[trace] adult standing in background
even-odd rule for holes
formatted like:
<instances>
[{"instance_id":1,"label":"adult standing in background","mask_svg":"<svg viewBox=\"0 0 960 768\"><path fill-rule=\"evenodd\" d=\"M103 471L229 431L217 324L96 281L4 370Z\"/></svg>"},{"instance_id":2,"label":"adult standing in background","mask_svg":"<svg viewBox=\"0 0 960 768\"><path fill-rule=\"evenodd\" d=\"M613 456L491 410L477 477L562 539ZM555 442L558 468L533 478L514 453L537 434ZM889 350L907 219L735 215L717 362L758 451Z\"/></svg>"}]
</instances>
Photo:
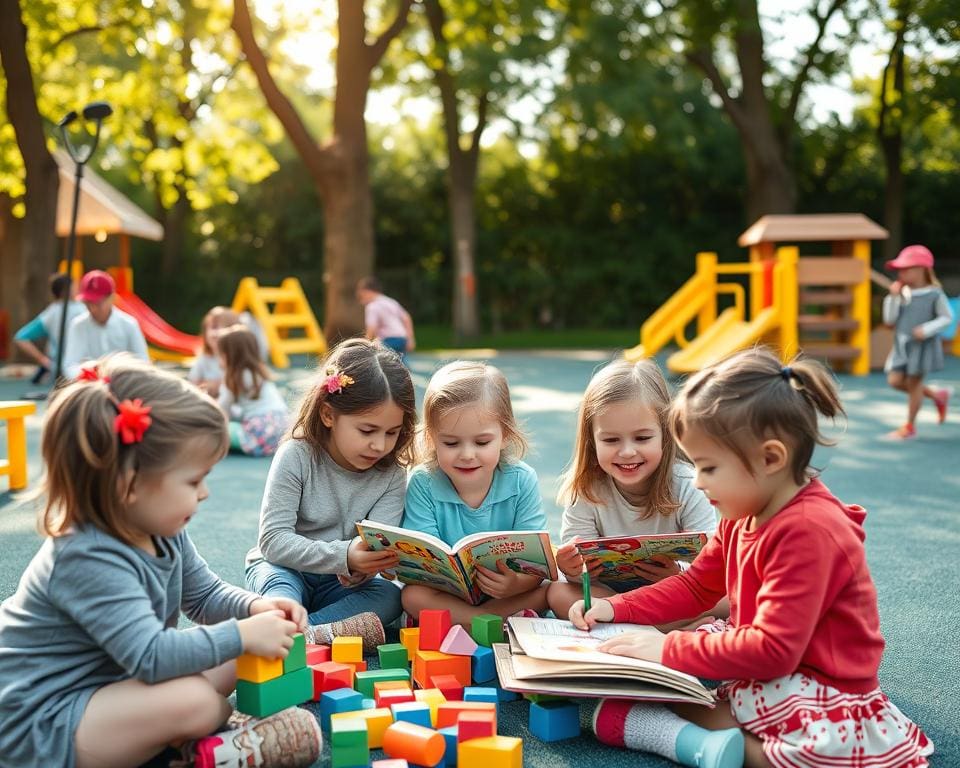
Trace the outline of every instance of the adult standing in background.
<instances>
[{"instance_id":1,"label":"adult standing in background","mask_svg":"<svg viewBox=\"0 0 960 768\"><path fill-rule=\"evenodd\" d=\"M399 354L406 363L406 353L415 349L415 337L412 317L397 301L383 293L379 280L374 276L367 276L358 282L356 293L358 300L364 308L365 337L369 339L376 339Z\"/></svg>"},{"instance_id":2,"label":"adult standing in background","mask_svg":"<svg viewBox=\"0 0 960 768\"><path fill-rule=\"evenodd\" d=\"M75 378L84 362L97 359L108 353L126 351L149 363L146 341L136 319L112 305L116 288L113 278L106 271L92 270L82 277L77 298L87 307L87 312L74 320L69 329L64 350L63 371L66 378Z\"/></svg>"}]
</instances>

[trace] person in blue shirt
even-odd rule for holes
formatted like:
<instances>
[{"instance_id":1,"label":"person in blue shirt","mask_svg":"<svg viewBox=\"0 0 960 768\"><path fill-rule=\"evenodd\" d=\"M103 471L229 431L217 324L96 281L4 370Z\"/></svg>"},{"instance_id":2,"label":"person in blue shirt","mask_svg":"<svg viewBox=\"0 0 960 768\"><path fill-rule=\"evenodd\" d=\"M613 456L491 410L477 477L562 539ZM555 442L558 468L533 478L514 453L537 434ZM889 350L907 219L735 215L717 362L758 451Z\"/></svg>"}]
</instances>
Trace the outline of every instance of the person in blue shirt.
<instances>
[{"instance_id":1,"label":"person in blue shirt","mask_svg":"<svg viewBox=\"0 0 960 768\"><path fill-rule=\"evenodd\" d=\"M441 368L433 375L425 394L423 423L418 436L418 464L408 480L403 526L438 537L450 545L468 534L512 530L542 530L547 527L536 472L521 460L528 444L514 417L507 381L499 369L481 362L456 361ZM505 559L499 562L497 571L478 567L478 584L488 599L475 607L454 596L422 585L407 585L402 591L402 605L408 617L417 617L422 609L449 609L453 622L469 627L473 616L494 613L505 617L516 614L532 616L546 610L546 588L540 577L511 570Z\"/></svg>"}]
</instances>

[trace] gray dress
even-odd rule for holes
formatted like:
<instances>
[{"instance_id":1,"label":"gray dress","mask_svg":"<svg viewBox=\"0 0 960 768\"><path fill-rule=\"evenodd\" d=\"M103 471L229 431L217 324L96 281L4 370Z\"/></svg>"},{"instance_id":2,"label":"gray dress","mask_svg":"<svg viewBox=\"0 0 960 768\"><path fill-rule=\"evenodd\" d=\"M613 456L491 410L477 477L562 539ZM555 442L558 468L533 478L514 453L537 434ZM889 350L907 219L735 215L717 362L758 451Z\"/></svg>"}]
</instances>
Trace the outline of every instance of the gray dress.
<instances>
[{"instance_id":1,"label":"gray dress","mask_svg":"<svg viewBox=\"0 0 960 768\"><path fill-rule=\"evenodd\" d=\"M898 296L887 296L884 301L883 314L885 323L894 325L894 335L893 346L884 366L885 372L900 371L909 376L922 376L930 372L941 370L944 364L942 342L938 333L948 325L952 319L948 301L943 291L935 287L914 289L907 302ZM913 332L918 326L924 330L925 339L914 339Z\"/></svg>"},{"instance_id":2,"label":"gray dress","mask_svg":"<svg viewBox=\"0 0 960 768\"><path fill-rule=\"evenodd\" d=\"M169 539L154 539L160 556L152 556L89 525L66 536L46 539L24 573L14 595L0 605L0 768L75 765L74 736L91 696L103 686L129 678L155 683L207 670L238 656L242 649L236 618L247 616L255 595L222 582L207 566L184 531ZM177 630L181 610L195 622L208 625Z\"/></svg>"}]
</instances>

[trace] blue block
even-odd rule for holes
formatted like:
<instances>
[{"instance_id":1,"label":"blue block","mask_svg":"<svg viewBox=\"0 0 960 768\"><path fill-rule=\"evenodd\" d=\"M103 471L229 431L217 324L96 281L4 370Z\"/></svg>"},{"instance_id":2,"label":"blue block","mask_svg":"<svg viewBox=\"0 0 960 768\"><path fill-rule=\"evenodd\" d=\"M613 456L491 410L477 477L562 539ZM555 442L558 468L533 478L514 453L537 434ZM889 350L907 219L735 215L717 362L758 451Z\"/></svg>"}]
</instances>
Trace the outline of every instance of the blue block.
<instances>
[{"instance_id":1,"label":"blue block","mask_svg":"<svg viewBox=\"0 0 960 768\"><path fill-rule=\"evenodd\" d=\"M580 736L580 729L579 706L575 703L559 701L547 701L540 703L531 703L529 714L529 728L532 734L544 742L551 742Z\"/></svg>"},{"instance_id":2,"label":"blue block","mask_svg":"<svg viewBox=\"0 0 960 768\"><path fill-rule=\"evenodd\" d=\"M330 731L330 716L335 713L354 711L361 709L362 699L361 694L351 688L342 688L325 692L321 695L320 704L320 718L322 731Z\"/></svg>"},{"instance_id":3,"label":"blue block","mask_svg":"<svg viewBox=\"0 0 960 768\"><path fill-rule=\"evenodd\" d=\"M457 762L458 738L458 727L455 725L439 729L438 732L444 737L446 744L444 759L447 766L456 766Z\"/></svg>"},{"instance_id":4,"label":"blue block","mask_svg":"<svg viewBox=\"0 0 960 768\"><path fill-rule=\"evenodd\" d=\"M371 698L363 698L361 704L360 708L364 710L369 709L376 709L376 704L375 699Z\"/></svg>"},{"instance_id":5,"label":"blue block","mask_svg":"<svg viewBox=\"0 0 960 768\"><path fill-rule=\"evenodd\" d=\"M427 704L415 701L393 704L390 708L395 722L400 721L410 722L428 728L432 728L430 709Z\"/></svg>"},{"instance_id":6,"label":"blue block","mask_svg":"<svg viewBox=\"0 0 960 768\"><path fill-rule=\"evenodd\" d=\"M463 693L463 701L474 701L494 703L499 718L499 702L496 688L490 687L465 687Z\"/></svg>"},{"instance_id":7,"label":"blue block","mask_svg":"<svg viewBox=\"0 0 960 768\"><path fill-rule=\"evenodd\" d=\"M486 683L497 679L496 666L492 649L484 646L479 646L471 658L472 680L475 683Z\"/></svg>"},{"instance_id":8,"label":"blue block","mask_svg":"<svg viewBox=\"0 0 960 768\"><path fill-rule=\"evenodd\" d=\"M507 690L498 686L497 689L498 701L502 703L515 701L520 699L520 694L516 692Z\"/></svg>"}]
</instances>

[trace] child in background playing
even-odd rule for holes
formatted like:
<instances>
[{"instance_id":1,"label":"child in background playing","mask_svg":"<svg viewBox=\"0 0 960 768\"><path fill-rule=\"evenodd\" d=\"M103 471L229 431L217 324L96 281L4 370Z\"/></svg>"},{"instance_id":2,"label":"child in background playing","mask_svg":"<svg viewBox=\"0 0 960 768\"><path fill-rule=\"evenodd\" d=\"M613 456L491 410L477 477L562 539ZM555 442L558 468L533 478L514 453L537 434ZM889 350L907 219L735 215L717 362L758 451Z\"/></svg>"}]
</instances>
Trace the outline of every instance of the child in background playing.
<instances>
[{"instance_id":1,"label":"child in background playing","mask_svg":"<svg viewBox=\"0 0 960 768\"><path fill-rule=\"evenodd\" d=\"M65 327L69 328L73 320L86 312L85 304L75 299L75 285L65 273L55 273L49 277L49 284L52 300L50 304L32 320L17 331L14 337L14 342L18 349L36 361L39 367L32 379L32 383L37 384L41 382L47 373L53 369L57 357L65 292L69 290L71 295L67 305L67 318ZM41 350L36 343L47 339L46 354Z\"/></svg>"},{"instance_id":2,"label":"child in background playing","mask_svg":"<svg viewBox=\"0 0 960 768\"><path fill-rule=\"evenodd\" d=\"M249 312L238 313L225 306L215 306L208 311L204 317L201 326L202 345L188 373L187 379L214 397L218 396L223 374L217 350L217 337L225 329L238 324L244 325L253 332L256 339L259 358L266 363L268 356L268 347L266 338L262 328Z\"/></svg>"},{"instance_id":3,"label":"child in background playing","mask_svg":"<svg viewBox=\"0 0 960 768\"><path fill-rule=\"evenodd\" d=\"M573 460L562 478L557 502L564 505L561 529L562 546L556 552L558 567L568 580L551 583L547 594L549 606L557 616L567 616L571 605L583 596L580 577L584 562L574 543L575 539L698 531L715 532L716 516L706 497L694 487L692 466L677 459L676 446L665 421L670 404L669 388L655 362L643 359L635 364L622 360L610 363L595 374L588 385L580 407ZM654 583L680 571L676 561L661 555L655 563L639 564L639 576ZM614 589L594 581L590 589L596 597L615 595Z\"/></svg>"},{"instance_id":4,"label":"child in background playing","mask_svg":"<svg viewBox=\"0 0 960 768\"><path fill-rule=\"evenodd\" d=\"M303 403L289 438L282 443L271 466L262 502L258 546L247 555L246 576L248 587L265 595L285 596L301 603L308 609L310 624L339 621L346 627L342 633L363 636L367 651L384 641L382 624L395 621L401 612L399 588L376 574L397 564L396 552L373 552L357 537L355 523L365 518L397 526L402 516L406 465L416 422L414 387L409 373L396 354L378 343L360 339L349 339L336 346L320 366L318 379ZM307 637L309 642L329 642L330 638L308 627Z\"/></svg>"},{"instance_id":5,"label":"child in background playing","mask_svg":"<svg viewBox=\"0 0 960 768\"><path fill-rule=\"evenodd\" d=\"M232 710L225 697L233 690L236 677L234 659L243 652L285 658L307 616L301 606L290 600L263 598L220 581L196 551L184 527L208 494L204 478L228 448L225 419L214 402L180 379L122 355L83 369L80 379L55 392L49 406L41 439L47 499L39 523L47 538L25 572L14 594L0 608L0 765L98 766L142 764L170 744L203 737L225 723ZM297 764L308 765L320 755L320 734L315 721L292 708L281 715L290 739L281 741L255 765L278 765L295 743L312 746ZM178 630L181 610L199 626ZM236 733L210 738L233 744ZM191 747L203 754L203 741ZM255 724L249 737L260 738Z\"/></svg>"},{"instance_id":6,"label":"child in background playing","mask_svg":"<svg viewBox=\"0 0 960 768\"><path fill-rule=\"evenodd\" d=\"M894 768L925 766L934 748L921 731L879 690L878 674L884 642L880 632L876 590L868 570L864 548L864 509L839 502L809 468L816 443L827 444L818 429L817 413L833 418L843 413L833 381L822 364L798 359L785 366L767 349L744 351L689 378L670 411L670 429L696 467L696 481L722 516L717 533L686 572L632 592L596 601L584 615L582 600L571 607L570 620L584 630L601 621L653 623L675 620L710 607L721 595L730 594L732 628L724 632L627 633L602 643L599 650L658 662L699 677L729 681L717 691L723 706L713 710L691 705L664 706L605 699L594 714L594 730L602 742L656 753L687 765L709 764L724 768L743 765L745 741L746 766L836 766Z\"/></svg>"},{"instance_id":7,"label":"child in background playing","mask_svg":"<svg viewBox=\"0 0 960 768\"><path fill-rule=\"evenodd\" d=\"M432 375L424 399L424 419L420 434L419 464L411 474L407 490L403 526L436 536L448 544L472 533L508 530L541 530L547 528L536 473L521 460L527 444L514 417L507 382L500 370L481 362L457 362L449 363ZM545 591L539 576L516 573L500 560L497 573L478 566L478 585L490 599L475 607L454 596L422 585L408 585L402 590L403 608L410 617L416 617L423 608L450 610L453 622L469 627L473 616L492 613L506 617L518 613L533 615L546 609Z\"/></svg>"},{"instance_id":8,"label":"child in background playing","mask_svg":"<svg viewBox=\"0 0 960 768\"><path fill-rule=\"evenodd\" d=\"M898 270L898 279L892 284L883 304L883 322L894 327L894 343L884 367L890 387L908 393L908 416L905 424L887 435L886 439L903 440L916 437L915 421L924 397L930 398L936 406L940 424L946 420L950 389L923 386L924 375L943 368L943 351L939 333L950 325L952 314L948 300L933 272L934 257L928 249L921 245L912 245L903 249L894 260L887 262L886 269Z\"/></svg>"},{"instance_id":9,"label":"child in background playing","mask_svg":"<svg viewBox=\"0 0 960 768\"><path fill-rule=\"evenodd\" d=\"M288 424L287 407L265 364L260 359L254 334L246 327L238 324L220 332L217 338L217 350L224 376L220 389L219 404L230 420L230 449L252 456L270 456L275 453Z\"/></svg>"}]
</instances>

